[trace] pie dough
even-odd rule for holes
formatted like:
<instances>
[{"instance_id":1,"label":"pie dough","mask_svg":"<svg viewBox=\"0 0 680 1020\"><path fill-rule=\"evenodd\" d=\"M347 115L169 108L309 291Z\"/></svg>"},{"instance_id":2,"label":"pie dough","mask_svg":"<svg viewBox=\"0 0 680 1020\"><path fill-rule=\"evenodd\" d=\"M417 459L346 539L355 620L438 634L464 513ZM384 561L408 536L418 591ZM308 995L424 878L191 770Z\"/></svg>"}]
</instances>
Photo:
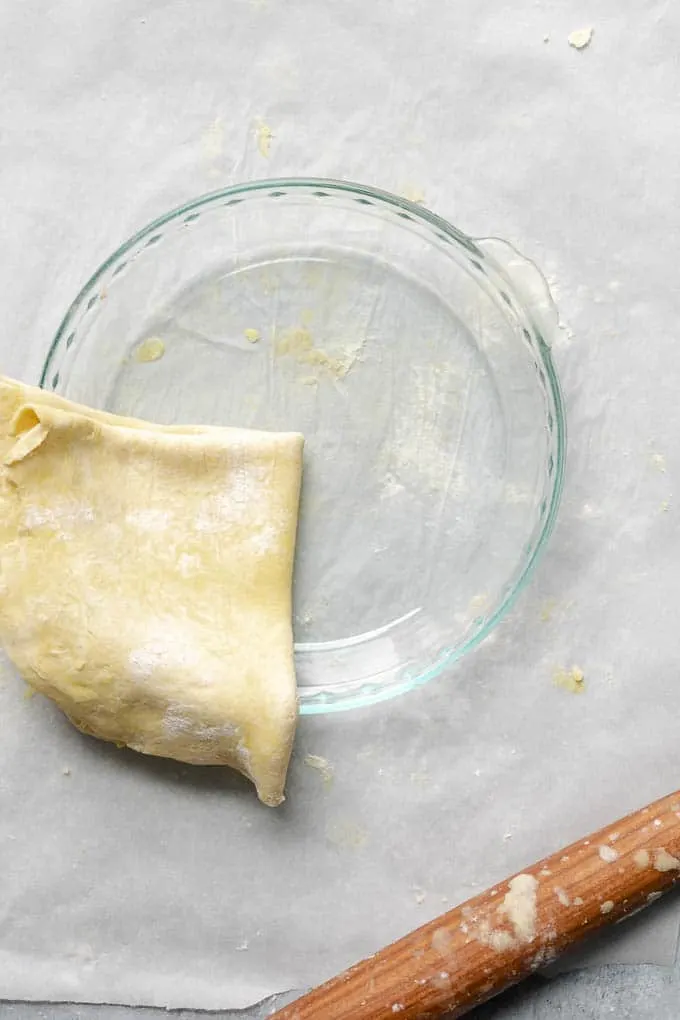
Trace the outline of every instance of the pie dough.
<instances>
[{"instance_id":1,"label":"pie dough","mask_svg":"<svg viewBox=\"0 0 680 1020\"><path fill-rule=\"evenodd\" d=\"M95 411L43 391L0 377L0 641L29 685L54 700L81 731L140 751L191 763L229 765L252 779L262 802L274 806L281 802L297 717L291 617L291 585L302 459L303 436L211 427L166 427Z\"/></svg>"}]
</instances>

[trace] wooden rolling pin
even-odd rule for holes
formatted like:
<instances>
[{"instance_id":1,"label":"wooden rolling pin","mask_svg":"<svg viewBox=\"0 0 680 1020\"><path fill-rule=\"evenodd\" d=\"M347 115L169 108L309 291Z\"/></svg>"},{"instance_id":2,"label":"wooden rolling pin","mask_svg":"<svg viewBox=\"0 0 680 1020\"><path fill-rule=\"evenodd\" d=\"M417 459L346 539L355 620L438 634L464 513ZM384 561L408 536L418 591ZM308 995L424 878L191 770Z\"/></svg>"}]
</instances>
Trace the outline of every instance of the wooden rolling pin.
<instances>
[{"instance_id":1,"label":"wooden rolling pin","mask_svg":"<svg viewBox=\"0 0 680 1020\"><path fill-rule=\"evenodd\" d=\"M680 790L566 848L437 918L275 1013L271 1020L433 1020L438 1017L457 1018L513 985L605 925L619 921L654 901L680 878Z\"/></svg>"}]
</instances>

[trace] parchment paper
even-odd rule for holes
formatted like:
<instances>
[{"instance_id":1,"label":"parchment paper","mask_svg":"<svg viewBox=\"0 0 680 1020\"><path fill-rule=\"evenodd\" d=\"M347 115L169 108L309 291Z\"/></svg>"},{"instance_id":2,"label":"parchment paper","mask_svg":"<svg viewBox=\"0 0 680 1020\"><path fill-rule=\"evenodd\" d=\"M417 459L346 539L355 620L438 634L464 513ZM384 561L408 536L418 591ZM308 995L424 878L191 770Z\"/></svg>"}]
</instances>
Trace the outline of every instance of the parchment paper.
<instances>
[{"instance_id":1,"label":"parchment paper","mask_svg":"<svg viewBox=\"0 0 680 1020\"><path fill-rule=\"evenodd\" d=\"M399 701L351 714L303 720L284 809L261 808L247 784L229 773L181 768L87 740L4 667L0 687L0 998L64 999L213 1007L246 1005L271 992L312 984L535 858L678 786L677 713L680 530L673 486L680 470L676 282L680 245L677 160L680 71L676 55L680 16L669 2L435 3L424 0L215 0L98 5L1 0L0 221L2 240L0 368L34 382L59 318L87 275L119 242L153 216L202 191L251 177L309 173L358 179L419 198L473 235L503 235L540 264L551 280L566 324L556 350L570 416L570 463L560 524L531 588L491 640L447 677ZM622 926L596 959L669 962L677 933L677 903ZM554 682L555 674L576 665L585 673L585 692L575 695ZM567 45L569 32L593 24L595 36L582 52ZM303 760L320 754L333 765L332 783Z\"/></svg>"}]
</instances>

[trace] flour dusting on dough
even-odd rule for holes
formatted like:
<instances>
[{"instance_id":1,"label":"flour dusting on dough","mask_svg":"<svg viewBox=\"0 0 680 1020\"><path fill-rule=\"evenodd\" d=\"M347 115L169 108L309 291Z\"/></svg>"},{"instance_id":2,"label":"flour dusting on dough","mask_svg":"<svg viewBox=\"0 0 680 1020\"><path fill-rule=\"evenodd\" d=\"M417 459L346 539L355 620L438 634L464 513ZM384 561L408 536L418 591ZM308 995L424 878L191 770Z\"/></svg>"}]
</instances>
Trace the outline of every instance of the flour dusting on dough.
<instances>
[{"instance_id":1,"label":"flour dusting on dough","mask_svg":"<svg viewBox=\"0 0 680 1020\"><path fill-rule=\"evenodd\" d=\"M276 549L280 537L278 529L273 524L268 524L252 534L249 539L249 544L253 552L257 555L263 555Z\"/></svg>"},{"instance_id":2,"label":"flour dusting on dough","mask_svg":"<svg viewBox=\"0 0 680 1020\"><path fill-rule=\"evenodd\" d=\"M171 514L167 511L156 508L146 508L131 512L126 515L126 522L142 531L154 532L158 531L162 531L168 528L171 522Z\"/></svg>"},{"instance_id":3,"label":"flour dusting on dough","mask_svg":"<svg viewBox=\"0 0 680 1020\"><path fill-rule=\"evenodd\" d=\"M194 671L201 667L202 659L201 650L196 644L189 633L182 634L176 620L172 619L165 622L159 619L150 627L147 639L132 650L129 656L130 676L139 681L149 681L160 671L169 672L180 675L188 670ZM209 682L209 679L203 671L200 675L203 683Z\"/></svg>"},{"instance_id":4,"label":"flour dusting on dough","mask_svg":"<svg viewBox=\"0 0 680 1020\"><path fill-rule=\"evenodd\" d=\"M177 566L178 570L182 577L189 577L201 568L201 561L200 557L194 554L183 553L178 557Z\"/></svg>"},{"instance_id":5,"label":"flour dusting on dough","mask_svg":"<svg viewBox=\"0 0 680 1020\"><path fill-rule=\"evenodd\" d=\"M258 524L261 513L261 495L268 478L267 468L252 465L247 468L237 464L231 472L223 489L212 494L201 501L194 523L197 530L201 532L218 532L228 530L235 524Z\"/></svg>"},{"instance_id":6,"label":"flour dusting on dough","mask_svg":"<svg viewBox=\"0 0 680 1020\"><path fill-rule=\"evenodd\" d=\"M230 723L226 723L219 726L210 726L203 724L198 724L190 719L180 705L172 704L168 708L163 719L164 730L168 736L177 736L191 734L193 738L201 742L218 742L228 738L232 738L238 734L238 727Z\"/></svg>"},{"instance_id":7,"label":"flour dusting on dough","mask_svg":"<svg viewBox=\"0 0 680 1020\"><path fill-rule=\"evenodd\" d=\"M47 528L57 533L62 538L67 538L77 524L94 522L96 516L93 506L66 501L61 503L55 503L51 507L37 506L28 506L23 517L23 528L27 531L32 531L39 528Z\"/></svg>"}]
</instances>

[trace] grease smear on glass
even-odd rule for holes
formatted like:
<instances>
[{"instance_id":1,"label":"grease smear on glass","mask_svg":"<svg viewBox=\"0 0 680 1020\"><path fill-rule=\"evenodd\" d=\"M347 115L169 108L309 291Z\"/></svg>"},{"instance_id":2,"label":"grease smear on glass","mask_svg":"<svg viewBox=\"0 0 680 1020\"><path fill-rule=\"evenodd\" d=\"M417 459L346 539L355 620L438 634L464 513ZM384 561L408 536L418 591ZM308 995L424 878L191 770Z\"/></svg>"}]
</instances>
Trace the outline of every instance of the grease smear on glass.
<instances>
[{"instance_id":1,"label":"grease smear on glass","mask_svg":"<svg viewBox=\"0 0 680 1020\"><path fill-rule=\"evenodd\" d=\"M272 130L263 119L257 118L255 124L255 133L259 154L264 158L269 159L271 152L271 143L274 136Z\"/></svg>"},{"instance_id":2,"label":"grease smear on glass","mask_svg":"<svg viewBox=\"0 0 680 1020\"><path fill-rule=\"evenodd\" d=\"M323 756L312 754L307 754L303 760L306 766L318 772L323 782L324 786L329 787L333 784L334 770L333 765Z\"/></svg>"},{"instance_id":3,"label":"grease smear on glass","mask_svg":"<svg viewBox=\"0 0 680 1020\"><path fill-rule=\"evenodd\" d=\"M332 354L316 345L311 330L304 325L283 330L276 339L275 352L277 356L289 357L300 365L320 369L338 379L344 379L359 360L365 345L365 338L346 344L338 354Z\"/></svg>"},{"instance_id":4,"label":"grease smear on glass","mask_svg":"<svg viewBox=\"0 0 680 1020\"><path fill-rule=\"evenodd\" d=\"M573 694L579 694L584 692L586 687L584 674L580 667L574 665L568 670L563 668L557 669L553 676L553 681L555 685L564 689Z\"/></svg>"},{"instance_id":5,"label":"grease smear on glass","mask_svg":"<svg viewBox=\"0 0 680 1020\"><path fill-rule=\"evenodd\" d=\"M135 350L134 355L135 360L139 363L152 363L161 359L164 355L166 350L164 341L159 337L150 337L141 342Z\"/></svg>"}]
</instances>

